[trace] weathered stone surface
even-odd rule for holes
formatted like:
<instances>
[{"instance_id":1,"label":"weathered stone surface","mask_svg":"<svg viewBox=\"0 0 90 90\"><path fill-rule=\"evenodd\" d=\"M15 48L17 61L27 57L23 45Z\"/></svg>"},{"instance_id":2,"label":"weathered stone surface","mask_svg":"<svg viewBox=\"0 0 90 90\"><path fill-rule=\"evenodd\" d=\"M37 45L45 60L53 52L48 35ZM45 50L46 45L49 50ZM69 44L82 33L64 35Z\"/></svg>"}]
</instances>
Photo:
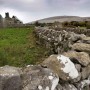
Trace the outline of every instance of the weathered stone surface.
<instances>
[{"instance_id":1,"label":"weathered stone surface","mask_svg":"<svg viewBox=\"0 0 90 90\"><path fill-rule=\"evenodd\" d=\"M65 83L61 85L59 83L55 90L78 90L73 84Z\"/></svg>"},{"instance_id":2,"label":"weathered stone surface","mask_svg":"<svg viewBox=\"0 0 90 90\"><path fill-rule=\"evenodd\" d=\"M86 37L84 34L77 34L73 32L69 32L70 38L70 40L74 42L80 40L81 40Z\"/></svg>"},{"instance_id":3,"label":"weathered stone surface","mask_svg":"<svg viewBox=\"0 0 90 90\"><path fill-rule=\"evenodd\" d=\"M78 83L77 86L78 90L90 90L90 79L89 78L84 80L83 80Z\"/></svg>"},{"instance_id":4,"label":"weathered stone surface","mask_svg":"<svg viewBox=\"0 0 90 90\"><path fill-rule=\"evenodd\" d=\"M21 83L21 79L20 76L21 70L19 68L7 66L3 66L5 67L0 67L0 90L21 90L21 85L22 87Z\"/></svg>"},{"instance_id":5,"label":"weathered stone surface","mask_svg":"<svg viewBox=\"0 0 90 90\"><path fill-rule=\"evenodd\" d=\"M59 79L57 75L53 73L50 69L44 68L43 68L40 66L29 66L25 69L24 69L22 77L23 79L23 89L21 90L55 90L56 86L58 85Z\"/></svg>"},{"instance_id":6,"label":"weathered stone surface","mask_svg":"<svg viewBox=\"0 0 90 90\"><path fill-rule=\"evenodd\" d=\"M72 45L72 49L80 51L84 52L82 51L86 52L89 52L90 54L90 44L80 43L76 43Z\"/></svg>"},{"instance_id":7,"label":"weathered stone surface","mask_svg":"<svg viewBox=\"0 0 90 90\"><path fill-rule=\"evenodd\" d=\"M67 83L63 85L63 90L79 90L72 84Z\"/></svg>"},{"instance_id":8,"label":"weathered stone surface","mask_svg":"<svg viewBox=\"0 0 90 90\"><path fill-rule=\"evenodd\" d=\"M61 79L66 81L74 79L78 77L79 75L79 74L73 63L74 62L71 62L69 58L62 55L52 55L44 61L42 65L42 66L46 66L52 70L56 73L58 74L58 75Z\"/></svg>"},{"instance_id":9,"label":"weathered stone surface","mask_svg":"<svg viewBox=\"0 0 90 90\"><path fill-rule=\"evenodd\" d=\"M81 65L86 66L90 63L90 58L88 53L82 52L70 51L63 54L68 57L74 62L76 62L76 61L80 63Z\"/></svg>"},{"instance_id":10,"label":"weathered stone surface","mask_svg":"<svg viewBox=\"0 0 90 90\"><path fill-rule=\"evenodd\" d=\"M90 74L90 63L88 66L82 69L82 79L84 79L88 78L88 77Z\"/></svg>"},{"instance_id":11,"label":"weathered stone surface","mask_svg":"<svg viewBox=\"0 0 90 90\"><path fill-rule=\"evenodd\" d=\"M79 64L75 64L75 66L79 73L81 70L81 65Z\"/></svg>"},{"instance_id":12,"label":"weathered stone surface","mask_svg":"<svg viewBox=\"0 0 90 90\"><path fill-rule=\"evenodd\" d=\"M63 90L63 87L59 84L58 84L55 90Z\"/></svg>"},{"instance_id":13,"label":"weathered stone surface","mask_svg":"<svg viewBox=\"0 0 90 90\"><path fill-rule=\"evenodd\" d=\"M82 39L82 42L85 43L90 44L90 37L86 37Z\"/></svg>"},{"instance_id":14,"label":"weathered stone surface","mask_svg":"<svg viewBox=\"0 0 90 90\"><path fill-rule=\"evenodd\" d=\"M52 47L54 52L52 53L59 53L59 54L65 51L66 51L70 50L71 46L75 43L81 42L79 43L85 43L90 44L89 41L90 43L90 37L87 37L83 34L77 34L72 31L74 30L69 31L69 28L66 32L66 29L59 30L61 29L58 30L45 28L44 28L39 28L41 27L35 29L36 37L37 35L40 41L41 39L41 43L42 43L47 46L49 46L45 44L48 44L45 42L49 42L47 43L51 45L48 45L51 47L46 47L50 49L51 49ZM42 42L43 39L44 42ZM87 51L86 49L85 51Z\"/></svg>"}]
</instances>

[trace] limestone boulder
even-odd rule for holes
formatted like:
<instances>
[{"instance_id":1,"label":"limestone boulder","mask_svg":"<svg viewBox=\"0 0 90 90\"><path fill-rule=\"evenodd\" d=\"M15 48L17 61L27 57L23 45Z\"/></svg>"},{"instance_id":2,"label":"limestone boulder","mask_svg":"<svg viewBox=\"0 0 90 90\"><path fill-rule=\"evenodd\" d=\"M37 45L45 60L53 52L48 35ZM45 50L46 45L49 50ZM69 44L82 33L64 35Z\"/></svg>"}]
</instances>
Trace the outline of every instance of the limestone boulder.
<instances>
[{"instance_id":1,"label":"limestone boulder","mask_svg":"<svg viewBox=\"0 0 90 90\"><path fill-rule=\"evenodd\" d=\"M83 79L89 78L88 77L90 74L90 63L87 67L83 68L82 69L82 74L81 72L82 76L82 80Z\"/></svg>"},{"instance_id":2,"label":"limestone boulder","mask_svg":"<svg viewBox=\"0 0 90 90\"><path fill-rule=\"evenodd\" d=\"M81 65L86 66L90 63L90 58L88 53L82 52L70 51L63 53L64 55L68 57L74 62L80 63Z\"/></svg>"},{"instance_id":3,"label":"limestone boulder","mask_svg":"<svg viewBox=\"0 0 90 90\"><path fill-rule=\"evenodd\" d=\"M56 86L57 86L59 81L59 78L55 73L54 74L52 70L45 68L44 68L40 66L29 66L23 70L22 80L23 82L23 89L21 90L55 90Z\"/></svg>"},{"instance_id":4,"label":"limestone boulder","mask_svg":"<svg viewBox=\"0 0 90 90\"><path fill-rule=\"evenodd\" d=\"M70 40L74 42L79 41L77 40L81 40L86 37L84 34L77 34L73 32L69 32Z\"/></svg>"},{"instance_id":5,"label":"limestone boulder","mask_svg":"<svg viewBox=\"0 0 90 90\"><path fill-rule=\"evenodd\" d=\"M8 66L3 66L5 67L0 67L0 90L22 90L21 87L22 87L20 75L21 74L21 70L19 68Z\"/></svg>"},{"instance_id":6,"label":"limestone boulder","mask_svg":"<svg viewBox=\"0 0 90 90\"><path fill-rule=\"evenodd\" d=\"M80 43L76 43L71 46L72 48L73 49L79 51L86 52L90 53L90 44Z\"/></svg>"},{"instance_id":7,"label":"limestone boulder","mask_svg":"<svg viewBox=\"0 0 90 90\"><path fill-rule=\"evenodd\" d=\"M86 37L82 39L82 42L85 43L90 44L90 37Z\"/></svg>"},{"instance_id":8,"label":"limestone boulder","mask_svg":"<svg viewBox=\"0 0 90 90\"><path fill-rule=\"evenodd\" d=\"M62 55L51 55L50 57L45 60L42 64L43 67L47 67L54 71L54 72L58 74L59 78L60 78L65 81L72 80L72 79L76 79L79 75L79 74L76 68L75 67L74 63L67 57L66 57Z\"/></svg>"}]
</instances>

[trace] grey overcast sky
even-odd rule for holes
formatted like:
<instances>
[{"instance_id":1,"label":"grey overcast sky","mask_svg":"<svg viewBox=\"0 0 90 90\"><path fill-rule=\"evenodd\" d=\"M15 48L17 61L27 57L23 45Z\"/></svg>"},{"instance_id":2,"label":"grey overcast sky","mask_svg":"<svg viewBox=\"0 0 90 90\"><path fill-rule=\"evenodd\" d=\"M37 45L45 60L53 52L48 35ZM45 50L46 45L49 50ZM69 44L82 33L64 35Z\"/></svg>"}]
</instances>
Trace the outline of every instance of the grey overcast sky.
<instances>
[{"instance_id":1,"label":"grey overcast sky","mask_svg":"<svg viewBox=\"0 0 90 90\"><path fill-rule=\"evenodd\" d=\"M0 14L4 17L5 12L9 12L11 17L13 15L15 15L16 16L25 23L40 19L53 16L69 15L76 16L90 16L90 0L0 0Z\"/></svg>"}]
</instances>

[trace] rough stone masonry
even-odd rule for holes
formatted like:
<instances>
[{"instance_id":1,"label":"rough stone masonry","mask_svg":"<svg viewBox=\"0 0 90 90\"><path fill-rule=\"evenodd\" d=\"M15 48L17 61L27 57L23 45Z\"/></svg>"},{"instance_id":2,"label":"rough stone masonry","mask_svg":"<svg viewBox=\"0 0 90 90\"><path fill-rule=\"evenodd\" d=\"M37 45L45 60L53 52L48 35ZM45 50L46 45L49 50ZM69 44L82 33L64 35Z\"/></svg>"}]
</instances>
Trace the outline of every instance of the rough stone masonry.
<instances>
[{"instance_id":1,"label":"rough stone masonry","mask_svg":"<svg viewBox=\"0 0 90 90\"><path fill-rule=\"evenodd\" d=\"M26 67L22 68L15 67L9 66L5 65L7 66L0 67L0 90L90 90L90 37L83 34L76 34L73 32L68 32L64 30L62 31L56 31L51 29L43 28L36 28L35 33L37 36L40 43L41 44L43 43L50 51L53 50L52 55L51 55L40 64L42 65L27 65Z\"/></svg>"}]
</instances>

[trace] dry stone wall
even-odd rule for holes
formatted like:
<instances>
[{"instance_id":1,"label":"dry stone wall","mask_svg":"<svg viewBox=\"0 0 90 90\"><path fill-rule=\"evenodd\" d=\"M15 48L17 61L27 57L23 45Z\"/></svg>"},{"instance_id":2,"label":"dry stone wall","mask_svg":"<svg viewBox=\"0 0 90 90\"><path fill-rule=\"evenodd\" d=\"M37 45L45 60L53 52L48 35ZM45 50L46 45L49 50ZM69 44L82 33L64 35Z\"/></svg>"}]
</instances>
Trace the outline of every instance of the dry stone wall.
<instances>
[{"instance_id":1,"label":"dry stone wall","mask_svg":"<svg viewBox=\"0 0 90 90\"><path fill-rule=\"evenodd\" d=\"M83 34L75 34L74 32L68 31L68 32L64 30L57 30L45 28L36 28L35 31L35 33L37 37L39 40L39 42L42 42L40 43L46 46L46 48L50 49L51 53L59 54L60 53L70 50L72 44L76 43L76 42L85 38L87 37Z\"/></svg>"},{"instance_id":2,"label":"dry stone wall","mask_svg":"<svg viewBox=\"0 0 90 90\"><path fill-rule=\"evenodd\" d=\"M62 86L62 89L59 90L73 90L74 87L74 90L89 90L90 88L90 83L89 79L90 73L90 67L89 69L90 63L90 37L83 34L77 34L73 32L70 32L74 30L67 31L63 30L59 30L44 28L36 28L35 33L36 31L36 36L40 39L38 40L42 43L41 44L47 45L45 46L51 51L53 50L52 54L56 54L58 55L53 55L51 56L42 63L42 66L46 66L46 67L51 69L56 73L57 73L61 81L60 86ZM72 79L70 76L70 71L73 71L72 72L73 76L77 76L76 78ZM69 62L71 61L73 63L76 69L76 70L73 68L73 65ZM70 61L66 58L67 57L69 57ZM77 70L78 72L78 77L77 75L76 71ZM69 87L71 84L71 88ZM63 81L64 83L64 84L62 83ZM65 86L66 88L66 89L64 88ZM68 80L68 85L67 83ZM69 71L67 70L71 70Z\"/></svg>"},{"instance_id":3,"label":"dry stone wall","mask_svg":"<svg viewBox=\"0 0 90 90\"><path fill-rule=\"evenodd\" d=\"M68 32L68 31L73 32L77 34L86 34L84 35L90 36L90 29L81 29L77 27L78 28L72 28L66 27L68 28L55 28L55 30L59 31L63 31L64 30Z\"/></svg>"},{"instance_id":4,"label":"dry stone wall","mask_svg":"<svg viewBox=\"0 0 90 90\"><path fill-rule=\"evenodd\" d=\"M48 48L49 48L50 51L53 50L53 55L51 55L46 59L39 65L29 65L25 67L21 68L16 67L6 66L0 67L0 90L90 90L90 39L89 35L88 37L83 34L76 34L72 32L68 32L64 30L62 31L56 31L51 29L45 28L36 28L35 32L34 32L38 38L39 41L37 43L42 45L43 44ZM67 46L67 51L66 49ZM55 54L56 53L58 54Z\"/></svg>"}]
</instances>

